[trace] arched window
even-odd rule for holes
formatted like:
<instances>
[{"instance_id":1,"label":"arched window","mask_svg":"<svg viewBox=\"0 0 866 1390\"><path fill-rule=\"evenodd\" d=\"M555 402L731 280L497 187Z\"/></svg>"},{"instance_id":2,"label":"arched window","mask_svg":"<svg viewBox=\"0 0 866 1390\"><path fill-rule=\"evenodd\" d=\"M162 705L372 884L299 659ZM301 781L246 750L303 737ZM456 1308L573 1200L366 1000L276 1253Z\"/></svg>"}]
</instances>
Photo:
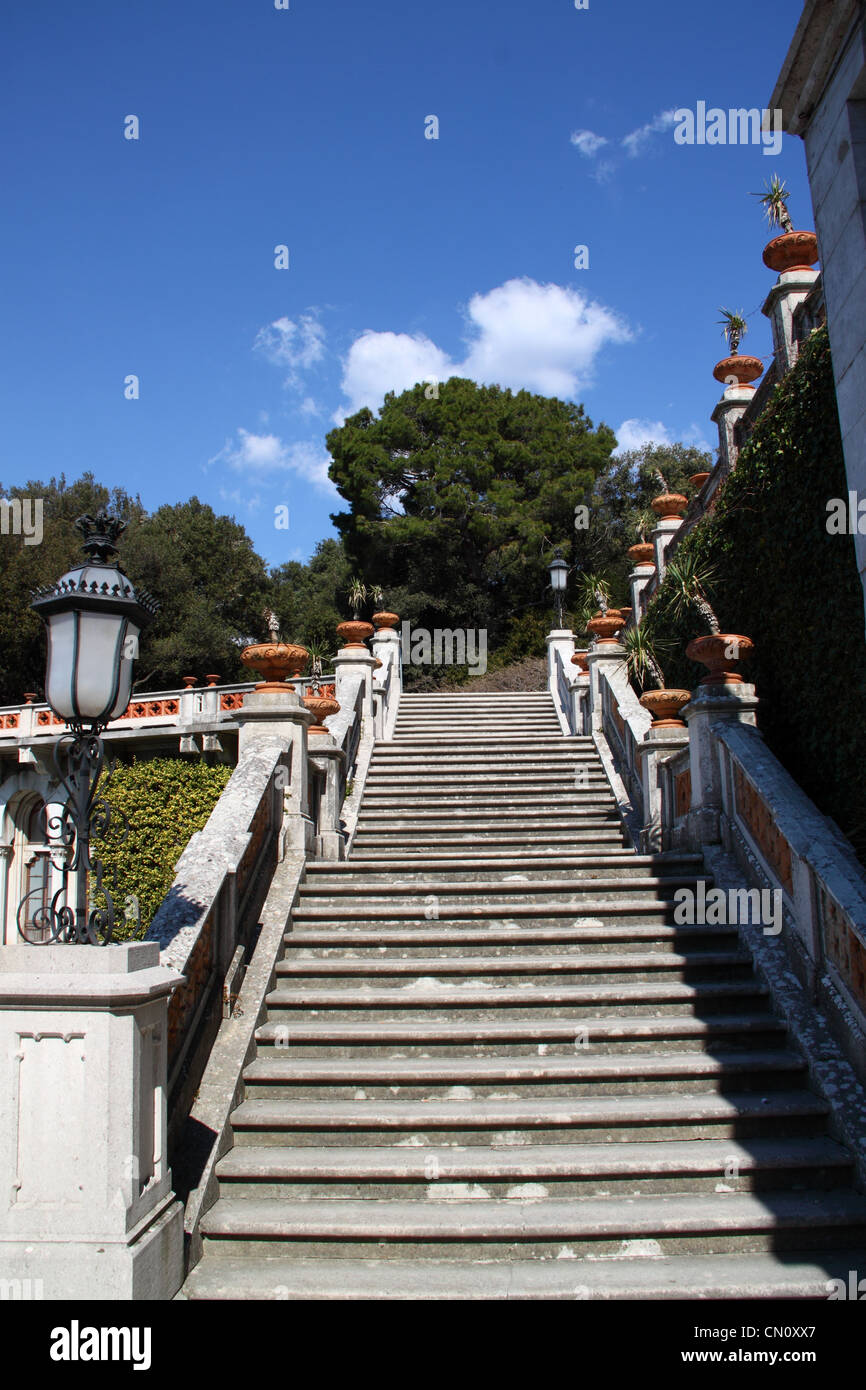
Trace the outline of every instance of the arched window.
<instances>
[{"instance_id":1,"label":"arched window","mask_svg":"<svg viewBox=\"0 0 866 1390\"><path fill-rule=\"evenodd\" d=\"M36 943L40 935L48 936L47 927L42 934L35 923L45 920L40 915L48 907L51 898L50 849L47 837L43 802L39 800L32 803L29 808L26 821L22 828L23 833L21 847L23 858L23 896L26 900L26 927L28 938Z\"/></svg>"}]
</instances>

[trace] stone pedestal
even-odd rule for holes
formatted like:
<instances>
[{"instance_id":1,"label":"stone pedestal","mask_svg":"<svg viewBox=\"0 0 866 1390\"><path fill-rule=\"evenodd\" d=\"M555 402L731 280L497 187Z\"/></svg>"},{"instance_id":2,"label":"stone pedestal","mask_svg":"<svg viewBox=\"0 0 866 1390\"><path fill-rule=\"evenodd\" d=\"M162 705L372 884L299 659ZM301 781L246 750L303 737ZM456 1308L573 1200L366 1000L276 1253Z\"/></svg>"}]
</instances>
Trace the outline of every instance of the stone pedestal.
<instances>
[{"instance_id":1,"label":"stone pedestal","mask_svg":"<svg viewBox=\"0 0 866 1390\"><path fill-rule=\"evenodd\" d=\"M667 552L675 536L683 524L682 518L671 517L660 519L652 534L652 540L655 550L655 564L659 586L663 579L666 566L666 558Z\"/></svg>"},{"instance_id":2,"label":"stone pedestal","mask_svg":"<svg viewBox=\"0 0 866 1390\"><path fill-rule=\"evenodd\" d=\"M659 770L659 762L690 743L687 728L669 727L649 728L642 742L636 745L636 754L640 771L644 817L639 840L639 852L645 854L659 853L665 848L664 841L662 811L662 797Z\"/></svg>"},{"instance_id":3,"label":"stone pedestal","mask_svg":"<svg viewBox=\"0 0 866 1390\"><path fill-rule=\"evenodd\" d=\"M575 638L570 629L552 629L546 637L548 678L548 687L553 697L563 731L567 733L568 711L562 708L562 701L560 696L558 670L556 658L558 652L568 683L575 668L570 663L575 650Z\"/></svg>"},{"instance_id":4,"label":"stone pedestal","mask_svg":"<svg viewBox=\"0 0 866 1390\"><path fill-rule=\"evenodd\" d=\"M645 607L644 592L653 579L656 571L653 562L635 566L630 574L629 579L631 594L631 606L633 610L633 621L637 626L645 614Z\"/></svg>"},{"instance_id":5,"label":"stone pedestal","mask_svg":"<svg viewBox=\"0 0 866 1390\"><path fill-rule=\"evenodd\" d=\"M353 701L355 696L354 690L351 697L346 693L347 683L353 678L361 677L364 684L364 691L362 711L364 718L372 719L374 713L373 696L373 677L376 659L366 647L344 647L339 650L334 661L336 680L335 698L339 701L342 709L347 709L347 699Z\"/></svg>"},{"instance_id":6,"label":"stone pedestal","mask_svg":"<svg viewBox=\"0 0 866 1390\"><path fill-rule=\"evenodd\" d=\"M711 417L718 427L719 437L719 460L723 477L735 467L738 453L735 437L735 427L748 407L755 393L751 386L731 385L726 388Z\"/></svg>"},{"instance_id":7,"label":"stone pedestal","mask_svg":"<svg viewBox=\"0 0 866 1390\"><path fill-rule=\"evenodd\" d=\"M390 684L387 702L381 697L381 715L376 733L377 738L390 740L393 735L402 687L402 647L400 635L395 628L378 629L370 642L374 656L382 661L382 668L375 672L374 687L384 686L390 673Z\"/></svg>"},{"instance_id":8,"label":"stone pedestal","mask_svg":"<svg viewBox=\"0 0 866 1390\"><path fill-rule=\"evenodd\" d=\"M620 643L611 643L594 647L588 652L589 680L590 728L586 731L593 734L603 732L603 711L600 682L602 670L620 667L626 652Z\"/></svg>"},{"instance_id":9,"label":"stone pedestal","mask_svg":"<svg viewBox=\"0 0 866 1390\"><path fill-rule=\"evenodd\" d=\"M0 953L0 1050L5 1071L0 1104L0 1279L30 1280L47 1300L171 1300L183 1279L183 1211L173 1193L166 1158L167 998L183 977L161 965L156 942L101 947L8 945Z\"/></svg>"},{"instance_id":10,"label":"stone pedestal","mask_svg":"<svg viewBox=\"0 0 866 1390\"><path fill-rule=\"evenodd\" d=\"M762 307L762 312L771 322L777 371L781 374L787 373L797 360L797 346L793 330L793 315L797 306L805 300L818 278L818 271L801 268L780 274L777 281Z\"/></svg>"},{"instance_id":11,"label":"stone pedestal","mask_svg":"<svg viewBox=\"0 0 866 1390\"><path fill-rule=\"evenodd\" d=\"M232 715L239 725L238 764L257 741L277 742L282 746L285 758L284 813L281 851L283 856L289 849L306 850L312 848L313 826L310 818L307 755L307 729L316 719L292 688L284 689L259 689L246 693L242 707Z\"/></svg>"},{"instance_id":12,"label":"stone pedestal","mask_svg":"<svg viewBox=\"0 0 866 1390\"><path fill-rule=\"evenodd\" d=\"M716 686L699 686L690 702L681 712L688 725L691 781L691 807L688 818L688 836L695 848L708 844L717 844L721 841L719 817L722 805L721 773L718 755L712 735L715 727L721 723L740 723L755 726L758 702L753 685L744 683Z\"/></svg>"},{"instance_id":13,"label":"stone pedestal","mask_svg":"<svg viewBox=\"0 0 866 1390\"><path fill-rule=\"evenodd\" d=\"M319 820L314 839L313 849L317 858L332 861L342 860L345 856L345 837L340 827L341 803L341 770L346 757L331 735L314 734L309 738L309 757L311 762L325 774L325 785L319 807Z\"/></svg>"},{"instance_id":14,"label":"stone pedestal","mask_svg":"<svg viewBox=\"0 0 866 1390\"><path fill-rule=\"evenodd\" d=\"M591 697L589 673L578 672L576 668L571 668L577 672L571 683L575 735L580 736L589 735L591 726L590 711L590 701Z\"/></svg>"}]
</instances>

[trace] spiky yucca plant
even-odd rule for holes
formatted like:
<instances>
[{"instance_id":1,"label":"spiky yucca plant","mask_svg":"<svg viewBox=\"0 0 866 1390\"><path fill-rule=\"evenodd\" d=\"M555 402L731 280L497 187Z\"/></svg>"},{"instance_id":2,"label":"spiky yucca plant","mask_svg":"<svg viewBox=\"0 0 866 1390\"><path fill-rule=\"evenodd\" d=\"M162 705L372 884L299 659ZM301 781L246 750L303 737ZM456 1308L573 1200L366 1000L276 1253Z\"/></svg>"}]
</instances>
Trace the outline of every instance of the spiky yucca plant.
<instances>
[{"instance_id":1,"label":"spiky yucca plant","mask_svg":"<svg viewBox=\"0 0 866 1390\"><path fill-rule=\"evenodd\" d=\"M719 310L723 317L719 322L723 329L722 337L728 342L731 354L737 355L741 339L748 333L748 327L745 317L742 312L736 312L723 308Z\"/></svg>"},{"instance_id":2,"label":"spiky yucca plant","mask_svg":"<svg viewBox=\"0 0 866 1390\"><path fill-rule=\"evenodd\" d=\"M751 194L759 198L771 227L780 227L784 233L791 233L794 229L787 205L790 195L785 183L774 173L771 178L765 185L765 192L761 194Z\"/></svg>"},{"instance_id":3,"label":"spiky yucca plant","mask_svg":"<svg viewBox=\"0 0 866 1390\"><path fill-rule=\"evenodd\" d=\"M625 650L624 662L629 679L637 682L643 691L649 682L654 688L661 689L665 688L665 679L659 657L671 650L671 643L660 639L651 640L644 625L637 625L628 628L621 634L619 639Z\"/></svg>"},{"instance_id":4,"label":"spiky yucca plant","mask_svg":"<svg viewBox=\"0 0 866 1390\"><path fill-rule=\"evenodd\" d=\"M666 569L664 582L673 584L672 610L676 615L693 609L698 612L714 635L720 632L720 624L706 592L717 581L718 573L715 567L701 564L695 555L687 553L674 557Z\"/></svg>"}]
</instances>

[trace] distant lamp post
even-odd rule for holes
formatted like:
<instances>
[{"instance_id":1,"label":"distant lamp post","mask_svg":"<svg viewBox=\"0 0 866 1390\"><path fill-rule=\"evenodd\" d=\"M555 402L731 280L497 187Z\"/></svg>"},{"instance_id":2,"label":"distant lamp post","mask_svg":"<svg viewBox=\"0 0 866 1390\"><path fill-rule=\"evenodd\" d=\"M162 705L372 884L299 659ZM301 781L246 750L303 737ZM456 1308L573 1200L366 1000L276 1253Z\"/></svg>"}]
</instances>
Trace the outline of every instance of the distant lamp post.
<instances>
[{"instance_id":1,"label":"distant lamp post","mask_svg":"<svg viewBox=\"0 0 866 1390\"><path fill-rule=\"evenodd\" d=\"M568 570L568 566L561 556L561 551L558 547L549 566L550 585L555 595L559 630L563 628L563 595L566 588Z\"/></svg>"},{"instance_id":2,"label":"distant lamp post","mask_svg":"<svg viewBox=\"0 0 866 1390\"><path fill-rule=\"evenodd\" d=\"M61 736L54 749L54 767L68 797L61 811L46 816L47 839L64 857L55 867L62 876L61 885L48 902L30 909L32 893L25 896L18 908L18 931L31 944L75 943L96 945L109 943L115 927L114 902L103 877L103 865L91 854L91 838L107 838L113 813L106 800L96 794L105 759L101 731L128 706L140 631L153 619L158 605L147 593L137 591L114 559L117 541L126 523L102 510L95 517L87 515L76 520L87 559L35 594L31 606L44 619L49 634L45 689L47 702L72 731ZM70 875L75 875L75 906L66 901ZM106 906L95 905L100 894Z\"/></svg>"}]
</instances>

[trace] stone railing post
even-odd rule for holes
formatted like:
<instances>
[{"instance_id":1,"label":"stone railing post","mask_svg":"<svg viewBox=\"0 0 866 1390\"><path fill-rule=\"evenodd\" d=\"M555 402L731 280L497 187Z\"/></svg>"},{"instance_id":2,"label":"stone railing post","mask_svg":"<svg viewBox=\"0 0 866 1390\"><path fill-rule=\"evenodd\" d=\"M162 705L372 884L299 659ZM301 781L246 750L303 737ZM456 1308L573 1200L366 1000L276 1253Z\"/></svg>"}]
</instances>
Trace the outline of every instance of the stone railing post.
<instances>
[{"instance_id":1,"label":"stone railing post","mask_svg":"<svg viewBox=\"0 0 866 1390\"><path fill-rule=\"evenodd\" d=\"M317 858L325 860L342 860L345 856L345 837L341 829L342 783L341 771L345 761L345 754L331 735L315 734L309 738L309 757L311 762L325 774L325 786L319 805L319 821L314 840L314 853Z\"/></svg>"},{"instance_id":2,"label":"stone railing post","mask_svg":"<svg viewBox=\"0 0 866 1390\"><path fill-rule=\"evenodd\" d=\"M676 534L683 524L683 517L662 517L658 522L651 536L655 551L655 570L658 576L658 586L662 583L666 567L666 554Z\"/></svg>"},{"instance_id":3,"label":"stone railing post","mask_svg":"<svg viewBox=\"0 0 866 1390\"><path fill-rule=\"evenodd\" d=\"M791 369L797 360L798 346L795 338L793 321L795 309L808 297L820 272L802 267L781 273L762 307L762 313L770 319L773 337L776 367L780 377Z\"/></svg>"},{"instance_id":4,"label":"stone railing post","mask_svg":"<svg viewBox=\"0 0 866 1390\"><path fill-rule=\"evenodd\" d=\"M183 1210L172 1189L166 1154L167 1113L166 1100L167 1002L182 976L160 964L159 945L148 942L104 947L14 945L0 950L0 1046L7 1061L7 1081L0 1091L0 1184L5 1195L0 1207L0 1268L5 1279L28 1280L49 1300L171 1300L183 1279Z\"/></svg>"},{"instance_id":5,"label":"stone railing post","mask_svg":"<svg viewBox=\"0 0 866 1390\"><path fill-rule=\"evenodd\" d=\"M604 717L601 685L602 673L606 670L611 672L620 666L625 655L625 648L616 641L606 641L590 649L587 656L589 671L589 728L587 732L603 734Z\"/></svg>"},{"instance_id":6,"label":"stone railing post","mask_svg":"<svg viewBox=\"0 0 866 1390\"><path fill-rule=\"evenodd\" d=\"M755 393L754 387L747 385L728 385L710 417L719 429L719 460L723 477L736 466L738 451L735 436L735 427L748 407Z\"/></svg>"},{"instance_id":7,"label":"stone railing post","mask_svg":"<svg viewBox=\"0 0 866 1390\"><path fill-rule=\"evenodd\" d=\"M402 647L400 633L393 627L380 627L371 639L371 646L374 657L383 662L374 684L374 689L387 683L390 673L390 683L386 702L383 692L379 702L381 710L376 729L376 739L391 739L396 720L403 680L402 673Z\"/></svg>"},{"instance_id":8,"label":"stone railing post","mask_svg":"<svg viewBox=\"0 0 866 1390\"><path fill-rule=\"evenodd\" d=\"M556 654L559 653L563 667L569 678L574 669L571 664L571 658L574 654L575 644L574 634L568 629L555 629L550 631L546 638L547 651L548 685L561 721L566 725L570 711L562 708Z\"/></svg>"},{"instance_id":9,"label":"stone railing post","mask_svg":"<svg viewBox=\"0 0 866 1390\"><path fill-rule=\"evenodd\" d=\"M347 707L346 702L349 698L346 685L351 681L353 693L351 698L354 702L354 677L360 676L364 682L363 713L364 718L372 720L374 713L373 690L373 677L376 659L364 645L342 647L334 659L335 680L335 697L343 708Z\"/></svg>"},{"instance_id":10,"label":"stone railing post","mask_svg":"<svg viewBox=\"0 0 866 1390\"><path fill-rule=\"evenodd\" d=\"M643 598L644 592L653 579L657 569L652 561L647 563L636 565L632 570L629 576L629 580L634 623L638 626L644 615L645 602Z\"/></svg>"},{"instance_id":11,"label":"stone railing post","mask_svg":"<svg viewBox=\"0 0 866 1390\"><path fill-rule=\"evenodd\" d=\"M722 777L720 760L713 735L719 724L737 723L755 726L758 702L753 685L742 682L719 685L699 685L690 702L681 712L688 725L691 781L691 806L687 820L687 836L694 847L721 843L720 816L722 808Z\"/></svg>"},{"instance_id":12,"label":"stone railing post","mask_svg":"<svg viewBox=\"0 0 866 1390\"><path fill-rule=\"evenodd\" d=\"M590 712L590 674L573 667L575 671L575 676L571 683L575 731L577 736L587 736L590 732L591 725Z\"/></svg>"},{"instance_id":13,"label":"stone railing post","mask_svg":"<svg viewBox=\"0 0 866 1390\"><path fill-rule=\"evenodd\" d=\"M687 728L680 720L667 725L651 726L640 743L636 744L635 754L639 764L642 791L643 819L640 835L639 852L647 854L660 852L668 847L665 842L665 826L663 822L662 794L660 764L673 753L689 745L689 736Z\"/></svg>"},{"instance_id":14,"label":"stone railing post","mask_svg":"<svg viewBox=\"0 0 866 1390\"><path fill-rule=\"evenodd\" d=\"M252 690L246 694L242 706L233 715L239 726L238 743L238 765L257 742L277 741L282 744L286 754L287 784L284 788L284 812L282 833L281 856L290 849L305 851L312 847L313 829L309 806L309 780L307 758L307 730L316 719L289 685L283 690L271 687Z\"/></svg>"}]
</instances>

